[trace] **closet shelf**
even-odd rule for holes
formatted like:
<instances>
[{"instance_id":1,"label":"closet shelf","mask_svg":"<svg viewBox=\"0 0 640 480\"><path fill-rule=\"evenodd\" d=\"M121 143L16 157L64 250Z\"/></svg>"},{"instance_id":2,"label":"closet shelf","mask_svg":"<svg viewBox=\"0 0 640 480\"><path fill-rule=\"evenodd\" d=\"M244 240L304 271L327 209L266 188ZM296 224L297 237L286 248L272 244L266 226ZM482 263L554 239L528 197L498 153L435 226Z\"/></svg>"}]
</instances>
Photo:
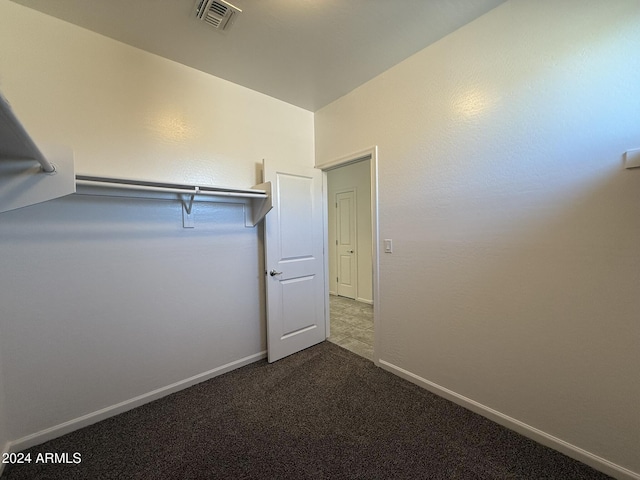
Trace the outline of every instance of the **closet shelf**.
<instances>
[{"instance_id":1,"label":"closet shelf","mask_svg":"<svg viewBox=\"0 0 640 480\"><path fill-rule=\"evenodd\" d=\"M75 189L73 154L69 149L58 147L49 147L41 150L32 139L13 111L8 101L0 91L0 213L46 201L73 193Z\"/></svg>"},{"instance_id":2,"label":"closet shelf","mask_svg":"<svg viewBox=\"0 0 640 480\"><path fill-rule=\"evenodd\" d=\"M250 227L256 226L272 208L271 195L271 183L267 182L250 188L242 188L195 185L176 183L159 182L110 177L103 177L84 175L76 175L76 193L80 195L90 195L178 200L182 202L184 228L193 228L192 205L194 201L209 201L227 203L235 203L244 205L245 217L245 226Z\"/></svg>"},{"instance_id":3,"label":"closet shelf","mask_svg":"<svg viewBox=\"0 0 640 480\"><path fill-rule=\"evenodd\" d=\"M55 172L56 168L43 154L31 138L14 113L7 99L0 92L0 159L14 159L35 160L40 164L43 171L49 173Z\"/></svg>"},{"instance_id":4,"label":"closet shelf","mask_svg":"<svg viewBox=\"0 0 640 480\"><path fill-rule=\"evenodd\" d=\"M272 208L270 181L244 190L240 188L194 185L83 175L75 175L72 150L61 147L50 147L40 150L16 116L7 100L0 91L0 213L50 200L71 194L172 199L181 201L183 206L183 224L187 229L195 226L192 211L193 202L208 199L215 202L238 203L244 206L246 227L255 227Z\"/></svg>"}]
</instances>

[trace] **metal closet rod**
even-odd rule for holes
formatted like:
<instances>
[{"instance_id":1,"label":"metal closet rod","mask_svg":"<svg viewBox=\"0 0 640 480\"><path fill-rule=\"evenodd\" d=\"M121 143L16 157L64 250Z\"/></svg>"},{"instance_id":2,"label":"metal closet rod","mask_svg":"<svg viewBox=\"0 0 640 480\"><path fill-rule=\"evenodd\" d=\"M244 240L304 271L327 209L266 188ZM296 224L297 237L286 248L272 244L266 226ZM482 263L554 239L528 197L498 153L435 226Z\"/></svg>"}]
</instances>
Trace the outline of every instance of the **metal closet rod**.
<instances>
[{"instance_id":1,"label":"metal closet rod","mask_svg":"<svg viewBox=\"0 0 640 480\"><path fill-rule=\"evenodd\" d=\"M223 187L201 186L147 181L107 177L99 177L83 175L76 175L76 185L109 187L134 190L184 194L193 195L202 195L234 197L249 198L267 198L266 192L262 190L250 189L240 189Z\"/></svg>"}]
</instances>

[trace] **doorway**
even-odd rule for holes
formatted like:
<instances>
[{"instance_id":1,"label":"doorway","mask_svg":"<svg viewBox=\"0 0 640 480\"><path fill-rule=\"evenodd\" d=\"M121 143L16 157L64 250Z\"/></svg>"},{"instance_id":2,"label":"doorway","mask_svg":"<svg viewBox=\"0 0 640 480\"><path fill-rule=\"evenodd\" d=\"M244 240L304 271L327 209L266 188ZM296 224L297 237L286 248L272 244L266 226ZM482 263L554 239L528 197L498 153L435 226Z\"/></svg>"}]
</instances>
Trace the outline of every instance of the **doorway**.
<instances>
[{"instance_id":1,"label":"doorway","mask_svg":"<svg viewBox=\"0 0 640 480\"><path fill-rule=\"evenodd\" d=\"M377 277L377 166L376 147L347 157L322 168L325 172L327 248L328 306L327 336L328 340L375 362L375 321Z\"/></svg>"}]
</instances>

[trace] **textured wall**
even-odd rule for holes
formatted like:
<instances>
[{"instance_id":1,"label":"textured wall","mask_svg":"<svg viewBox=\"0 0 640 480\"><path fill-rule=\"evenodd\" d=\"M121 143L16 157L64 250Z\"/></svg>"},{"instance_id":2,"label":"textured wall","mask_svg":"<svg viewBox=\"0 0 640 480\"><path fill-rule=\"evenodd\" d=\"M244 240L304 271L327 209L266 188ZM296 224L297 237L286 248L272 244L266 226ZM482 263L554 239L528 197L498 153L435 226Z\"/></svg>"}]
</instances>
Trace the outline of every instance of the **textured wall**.
<instances>
[{"instance_id":1,"label":"textured wall","mask_svg":"<svg viewBox=\"0 0 640 480\"><path fill-rule=\"evenodd\" d=\"M120 43L5 0L0 0L0 63L0 88L27 129L37 142L53 142L71 146L75 154L77 171L82 173L191 182L248 187L256 183L256 170L262 159L274 158L282 162L310 161L313 156L313 140L307 132L314 127L311 113L275 99Z\"/></svg>"},{"instance_id":2,"label":"textured wall","mask_svg":"<svg viewBox=\"0 0 640 480\"><path fill-rule=\"evenodd\" d=\"M262 352L265 348L264 300L260 228L245 229L241 207L199 203L194 208L196 229L182 229L181 206L175 202L72 196L0 215L0 345L10 440L15 440ZM62 143L74 148L78 172L147 179L249 187L258 182L262 159L276 159L279 164L313 164L313 115L309 112L124 45L9 2L0 0L0 88L36 141Z\"/></svg>"},{"instance_id":3,"label":"textured wall","mask_svg":"<svg viewBox=\"0 0 640 480\"><path fill-rule=\"evenodd\" d=\"M640 294L640 171L622 169L622 154L627 149L640 147L640 4L637 0L595 1L570 0L533 2L518 0L504 4L316 113L316 161L319 165L375 144L379 147L380 235L394 240L394 254L380 256L380 315L377 332L379 357L390 364L630 470L640 472L640 381Z\"/></svg>"}]
</instances>

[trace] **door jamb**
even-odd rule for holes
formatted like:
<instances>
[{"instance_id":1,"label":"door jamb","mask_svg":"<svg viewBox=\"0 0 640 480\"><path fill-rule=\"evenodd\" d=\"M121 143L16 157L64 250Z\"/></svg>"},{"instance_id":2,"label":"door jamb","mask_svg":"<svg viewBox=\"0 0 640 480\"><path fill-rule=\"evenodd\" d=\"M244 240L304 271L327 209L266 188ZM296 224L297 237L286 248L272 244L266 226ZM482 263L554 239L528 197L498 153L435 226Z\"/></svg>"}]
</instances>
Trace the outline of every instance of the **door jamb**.
<instances>
[{"instance_id":1,"label":"door jamb","mask_svg":"<svg viewBox=\"0 0 640 480\"><path fill-rule=\"evenodd\" d=\"M374 338L373 358L374 364L379 366L379 346L380 308L379 281L379 264L380 260L379 243L378 204L378 147L374 146L316 166L323 171L323 217L324 242L325 296L325 303L326 337L330 336L329 289L328 228L328 194L327 171L364 160L370 160L371 204L372 250L373 306Z\"/></svg>"}]
</instances>

